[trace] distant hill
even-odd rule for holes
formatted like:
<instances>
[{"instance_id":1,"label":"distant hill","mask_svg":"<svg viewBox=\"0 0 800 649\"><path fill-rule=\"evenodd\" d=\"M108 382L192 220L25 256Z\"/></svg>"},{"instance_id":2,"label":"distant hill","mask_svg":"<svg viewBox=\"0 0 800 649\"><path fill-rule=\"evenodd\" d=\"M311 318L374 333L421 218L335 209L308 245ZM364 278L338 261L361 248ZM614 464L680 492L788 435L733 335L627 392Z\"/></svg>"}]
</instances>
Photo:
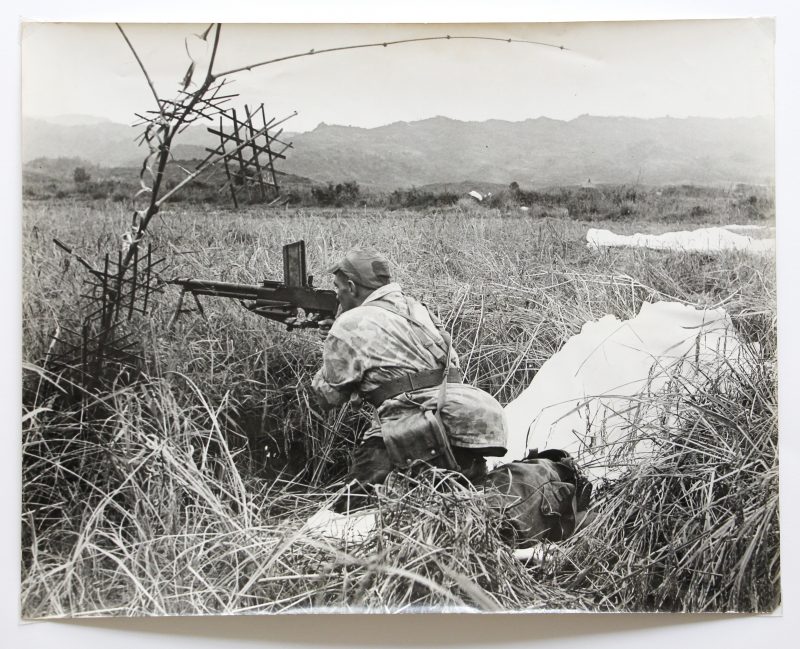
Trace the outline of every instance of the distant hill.
<instances>
[{"instance_id":1,"label":"distant hill","mask_svg":"<svg viewBox=\"0 0 800 649\"><path fill-rule=\"evenodd\" d=\"M742 182L769 183L774 175L774 151L772 125L768 119L645 119L584 116L567 122L542 118L516 122L493 120L482 122L461 122L441 117L410 123L401 122L373 129L320 125L316 130L294 136L295 151L286 166L295 173L314 178L352 178L364 182L394 186L446 183L468 178L504 184L514 180L524 185L579 184L591 179L593 183L629 183L638 181L649 184Z\"/></svg>"},{"instance_id":2,"label":"distant hill","mask_svg":"<svg viewBox=\"0 0 800 649\"><path fill-rule=\"evenodd\" d=\"M111 181L127 187L133 191L138 190L140 166L112 166L98 165L84 158L75 157L37 158L23 164L23 184L30 185L37 182L65 181L72 185L74 184L73 175L76 168L81 167L89 174L90 179L101 182ZM282 190L307 189L319 184L310 179L284 172L278 170L277 175ZM167 179L177 182L185 177L185 169L194 170L202 160L188 158L171 163L167 169ZM222 186L226 181L224 169L220 164L197 177L195 184L217 187Z\"/></svg>"},{"instance_id":3,"label":"distant hill","mask_svg":"<svg viewBox=\"0 0 800 649\"><path fill-rule=\"evenodd\" d=\"M65 116L46 120L27 118L23 119L22 150L24 163L40 158L64 158L79 157L93 164L111 167L118 166L139 166L146 153L146 148L137 144L136 139L143 129L87 116ZM204 146L215 143L204 129L190 128L182 135L174 153L180 159L205 158Z\"/></svg>"},{"instance_id":4,"label":"distant hill","mask_svg":"<svg viewBox=\"0 0 800 649\"><path fill-rule=\"evenodd\" d=\"M107 118L90 115L80 114L68 114L45 118L43 120L49 123L60 126L86 126L98 124L108 124L112 122Z\"/></svg>"},{"instance_id":5,"label":"distant hill","mask_svg":"<svg viewBox=\"0 0 800 649\"><path fill-rule=\"evenodd\" d=\"M696 184L736 183L769 184L774 180L774 124L767 118L712 119L708 118L666 118L650 119L582 116L569 121L540 118L518 122L496 120L465 122L439 117L413 122L400 122L372 129L321 124L311 132L286 135L294 144L280 170L322 182L354 180L365 185L387 188L433 185L461 185L466 178L478 183L506 185L514 180L524 186L591 183ZM92 163L105 166L138 165L145 152L135 144L136 129L111 122L91 121L81 116L59 124L42 120L23 119L23 160L78 156ZM181 159L204 157L204 147L215 143L203 127L192 127L184 133L174 153Z\"/></svg>"}]
</instances>

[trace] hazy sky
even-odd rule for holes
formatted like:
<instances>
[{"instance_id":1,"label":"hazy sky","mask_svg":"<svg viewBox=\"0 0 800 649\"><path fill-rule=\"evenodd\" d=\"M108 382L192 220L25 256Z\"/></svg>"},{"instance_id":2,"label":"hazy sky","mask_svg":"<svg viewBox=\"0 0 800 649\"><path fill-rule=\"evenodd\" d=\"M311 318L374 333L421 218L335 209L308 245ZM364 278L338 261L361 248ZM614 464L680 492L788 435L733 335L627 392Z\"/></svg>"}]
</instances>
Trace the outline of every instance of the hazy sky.
<instances>
[{"instance_id":1,"label":"hazy sky","mask_svg":"<svg viewBox=\"0 0 800 649\"><path fill-rule=\"evenodd\" d=\"M773 114L773 22L764 20L734 20L592 23L448 25L224 25L215 70L221 71L285 55L329 47L422 36L471 34L543 41L568 48L564 50L526 44L449 40L325 54L278 63L233 76L240 103L265 103L269 115L283 116L295 110L300 113L285 126L291 131L309 130L321 122L369 127L442 115L463 120L503 119L515 121L542 116L568 120L582 114L654 117L665 115L731 117ZM123 123L133 122L133 113L154 108L154 99L129 49L114 24L27 23L22 30L22 92L24 116L50 116L75 113L101 116ZM202 31L207 25L123 25L163 97L172 97L188 64L185 36ZM192 54L202 54L190 38Z\"/></svg>"}]
</instances>

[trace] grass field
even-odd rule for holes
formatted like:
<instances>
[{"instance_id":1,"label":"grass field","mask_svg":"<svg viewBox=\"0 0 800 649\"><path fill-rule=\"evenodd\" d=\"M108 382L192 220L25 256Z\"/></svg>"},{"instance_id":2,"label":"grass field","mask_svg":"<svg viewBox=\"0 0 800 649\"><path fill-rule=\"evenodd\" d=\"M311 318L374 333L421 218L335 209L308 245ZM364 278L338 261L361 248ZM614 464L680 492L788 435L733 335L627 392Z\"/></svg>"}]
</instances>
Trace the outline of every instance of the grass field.
<instances>
[{"instance_id":1,"label":"grass field","mask_svg":"<svg viewBox=\"0 0 800 649\"><path fill-rule=\"evenodd\" d=\"M148 315L130 325L143 355L142 378L94 395L66 385L44 363L55 332L79 321L85 271L51 242L58 237L89 260L118 249L131 216L122 202L67 200L28 201L24 207L22 607L25 616L273 612L334 607L400 611L436 607L494 609L705 610L772 610L780 600L778 544L775 283L774 258L731 252L716 255L617 249L588 251L584 233L597 222L536 216L467 203L426 211L298 208L269 211L254 206L239 212L185 204L165 210L151 225L150 240L169 265L164 278L183 276L252 283L282 276L281 245L301 238L306 240L309 268L320 286L330 286L321 269L356 243L380 249L394 265L397 281L437 312L452 331L467 379L507 403L529 384L536 370L588 321L609 314L630 319L645 301L666 300L726 307L755 362L747 376L731 367L703 383L652 396L645 406L654 421L660 412L678 413L682 427L669 432L661 455L600 494L597 520L570 540L547 548L542 562L530 567L515 560L496 532L499 522L481 508L481 494L434 472L415 481L400 477L379 494L382 525L366 542L343 547L304 534L303 522L333 495L325 488L346 469L349 454L367 420L346 409L323 417L309 399L310 378L321 362L321 343L314 332L288 332L226 300L205 299L206 318L185 313L169 328L178 295L167 286ZM709 209L675 211L674 195L652 191L612 224L616 233L659 232L711 224L748 222L755 212L719 196L692 198Z\"/></svg>"}]
</instances>

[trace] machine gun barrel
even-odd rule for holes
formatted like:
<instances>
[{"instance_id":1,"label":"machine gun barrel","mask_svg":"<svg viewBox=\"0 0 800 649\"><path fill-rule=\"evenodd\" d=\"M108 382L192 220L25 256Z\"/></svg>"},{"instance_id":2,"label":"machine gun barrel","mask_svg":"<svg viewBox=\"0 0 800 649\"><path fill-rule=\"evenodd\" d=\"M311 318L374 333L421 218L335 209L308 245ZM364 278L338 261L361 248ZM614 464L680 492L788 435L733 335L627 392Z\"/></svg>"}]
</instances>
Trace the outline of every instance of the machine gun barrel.
<instances>
[{"instance_id":1,"label":"machine gun barrel","mask_svg":"<svg viewBox=\"0 0 800 649\"><path fill-rule=\"evenodd\" d=\"M225 282L208 281L199 279L179 278L178 279L170 280L167 283L181 286L185 290L189 291L195 295L201 295L249 300L255 300L259 298L258 291L259 287L250 285Z\"/></svg>"}]
</instances>

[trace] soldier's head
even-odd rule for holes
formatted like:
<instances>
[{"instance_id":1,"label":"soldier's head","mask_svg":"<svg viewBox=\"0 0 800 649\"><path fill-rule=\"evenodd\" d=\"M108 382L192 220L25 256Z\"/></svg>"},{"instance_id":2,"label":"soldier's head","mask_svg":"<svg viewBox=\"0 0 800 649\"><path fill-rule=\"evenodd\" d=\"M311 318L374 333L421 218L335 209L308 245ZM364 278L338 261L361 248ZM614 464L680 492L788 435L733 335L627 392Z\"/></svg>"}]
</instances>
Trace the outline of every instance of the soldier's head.
<instances>
[{"instance_id":1,"label":"soldier's head","mask_svg":"<svg viewBox=\"0 0 800 649\"><path fill-rule=\"evenodd\" d=\"M391 282L391 276L388 261L382 256L374 251L357 248L353 248L338 262L326 271L334 274L334 284L342 311L346 311L362 304L367 297L378 288Z\"/></svg>"}]
</instances>

